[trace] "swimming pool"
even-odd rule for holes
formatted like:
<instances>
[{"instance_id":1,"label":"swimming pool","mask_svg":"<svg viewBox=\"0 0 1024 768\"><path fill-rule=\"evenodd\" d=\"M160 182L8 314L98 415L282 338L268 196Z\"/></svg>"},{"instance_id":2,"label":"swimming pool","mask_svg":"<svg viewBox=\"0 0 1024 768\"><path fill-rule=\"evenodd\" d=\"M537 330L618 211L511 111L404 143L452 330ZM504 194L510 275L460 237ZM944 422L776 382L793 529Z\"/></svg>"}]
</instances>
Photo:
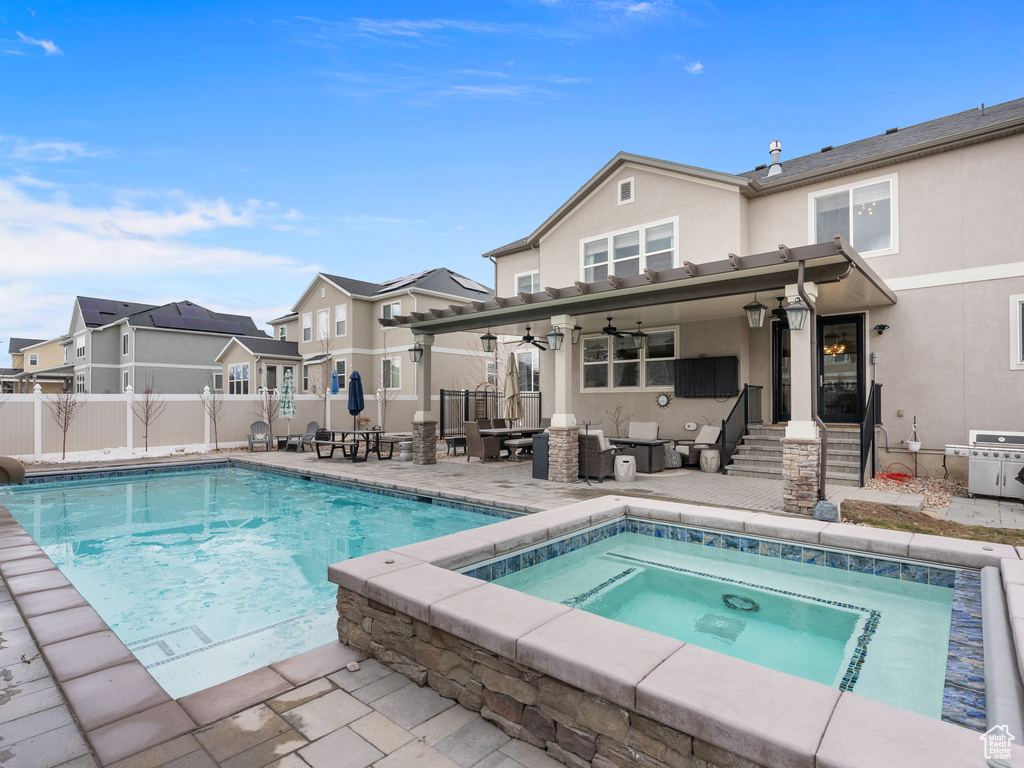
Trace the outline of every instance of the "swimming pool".
<instances>
[{"instance_id":1,"label":"swimming pool","mask_svg":"<svg viewBox=\"0 0 1024 768\"><path fill-rule=\"evenodd\" d=\"M500 521L514 514L392 492L373 493L342 483L314 482L292 475L231 467L34 485L0 490L0 500L172 697L177 698L336 639L335 587L326 580L328 564Z\"/></svg>"},{"instance_id":2,"label":"swimming pool","mask_svg":"<svg viewBox=\"0 0 1024 768\"><path fill-rule=\"evenodd\" d=\"M936 718L953 719L969 726L972 715L956 700L963 693L947 685L951 635L958 575L962 593L976 582L977 573L682 526L627 519L571 535L540 547L472 566L462 573L752 662ZM984 711L982 694L970 706ZM956 649L957 664L966 651Z\"/></svg>"}]
</instances>

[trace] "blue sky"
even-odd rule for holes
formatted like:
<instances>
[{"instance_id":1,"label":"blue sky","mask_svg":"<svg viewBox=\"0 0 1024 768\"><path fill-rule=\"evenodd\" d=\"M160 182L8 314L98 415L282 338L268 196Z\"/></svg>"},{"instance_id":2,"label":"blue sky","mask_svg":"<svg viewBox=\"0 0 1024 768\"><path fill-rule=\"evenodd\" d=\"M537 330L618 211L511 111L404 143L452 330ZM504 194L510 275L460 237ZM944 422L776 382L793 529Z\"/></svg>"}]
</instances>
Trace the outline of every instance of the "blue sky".
<instances>
[{"instance_id":1,"label":"blue sky","mask_svg":"<svg viewBox=\"0 0 1024 768\"><path fill-rule=\"evenodd\" d=\"M75 294L155 303L184 299L265 322L289 308L318 270L375 282L443 265L490 285L494 273L481 253L528 234L619 150L730 172L741 172L768 161L768 141L781 139L784 159L971 108L1024 97L1024 11L1018 3L854 2L733 3L596 0L494 0L488 3L303 3L41 2L0 2L0 353L10 337L48 338L66 332Z\"/></svg>"}]
</instances>

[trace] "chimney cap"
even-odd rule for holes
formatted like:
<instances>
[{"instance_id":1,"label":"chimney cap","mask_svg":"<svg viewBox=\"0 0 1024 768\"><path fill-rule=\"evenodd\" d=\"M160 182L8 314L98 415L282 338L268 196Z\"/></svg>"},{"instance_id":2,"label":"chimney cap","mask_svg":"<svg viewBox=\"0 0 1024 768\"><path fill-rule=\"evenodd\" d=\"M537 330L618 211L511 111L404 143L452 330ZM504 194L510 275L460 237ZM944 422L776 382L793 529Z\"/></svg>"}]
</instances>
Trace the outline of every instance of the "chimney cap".
<instances>
[{"instance_id":1,"label":"chimney cap","mask_svg":"<svg viewBox=\"0 0 1024 768\"><path fill-rule=\"evenodd\" d=\"M781 141L778 140L770 142L770 152L781 151Z\"/></svg>"}]
</instances>

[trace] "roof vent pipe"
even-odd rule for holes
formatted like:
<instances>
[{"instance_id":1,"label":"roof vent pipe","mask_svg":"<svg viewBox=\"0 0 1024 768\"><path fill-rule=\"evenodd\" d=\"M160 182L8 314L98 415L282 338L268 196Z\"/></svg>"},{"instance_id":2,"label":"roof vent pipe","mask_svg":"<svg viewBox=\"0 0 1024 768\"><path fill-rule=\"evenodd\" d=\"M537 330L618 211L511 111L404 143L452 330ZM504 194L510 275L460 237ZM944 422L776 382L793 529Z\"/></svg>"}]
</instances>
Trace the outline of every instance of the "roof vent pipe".
<instances>
[{"instance_id":1,"label":"roof vent pipe","mask_svg":"<svg viewBox=\"0 0 1024 768\"><path fill-rule=\"evenodd\" d=\"M770 144L770 153L772 158L772 162L769 168L767 175L770 177L781 173L782 169L779 159L781 152L781 141L772 141Z\"/></svg>"}]
</instances>

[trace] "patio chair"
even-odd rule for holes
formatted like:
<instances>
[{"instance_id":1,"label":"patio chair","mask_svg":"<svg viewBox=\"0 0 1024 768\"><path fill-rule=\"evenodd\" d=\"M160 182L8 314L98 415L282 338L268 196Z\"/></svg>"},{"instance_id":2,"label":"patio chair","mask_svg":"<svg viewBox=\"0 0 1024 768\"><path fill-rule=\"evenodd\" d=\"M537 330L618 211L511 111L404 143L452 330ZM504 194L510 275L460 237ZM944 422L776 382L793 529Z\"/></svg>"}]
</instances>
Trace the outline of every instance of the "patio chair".
<instances>
[{"instance_id":1,"label":"patio chair","mask_svg":"<svg viewBox=\"0 0 1024 768\"><path fill-rule=\"evenodd\" d=\"M721 451L721 427L706 425L701 428L694 440L690 441L679 441L675 447L676 451L682 454L684 465L699 465L701 450L716 448Z\"/></svg>"},{"instance_id":2,"label":"patio chair","mask_svg":"<svg viewBox=\"0 0 1024 768\"><path fill-rule=\"evenodd\" d=\"M587 434L579 433L579 469L578 476L595 478L602 483L604 477L614 476L614 460L616 453L615 447L611 445L601 430L593 430Z\"/></svg>"},{"instance_id":3,"label":"patio chair","mask_svg":"<svg viewBox=\"0 0 1024 768\"><path fill-rule=\"evenodd\" d=\"M474 421L480 429L487 429L492 428L492 420L487 418L481 418Z\"/></svg>"},{"instance_id":4,"label":"patio chair","mask_svg":"<svg viewBox=\"0 0 1024 768\"><path fill-rule=\"evenodd\" d=\"M639 440L657 440L658 436L659 426L657 422L631 422L629 423L628 438Z\"/></svg>"},{"instance_id":5,"label":"patio chair","mask_svg":"<svg viewBox=\"0 0 1024 768\"><path fill-rule=\"evenodd\" d=\"M474 456L480 458L482 462L489 458L499 458L501 450L501 444L499 439L494 436L483 437L480 433L480 426L475 422L465 422L466 440L466 450L467 462Z\"/></svg>"},{"instance_id":6,"label":"patio chair","mask_svg":"<svg viewBox=\"0 0 1024 768\"><path fill-rule=\"evenodd\" d=\"M254 452L254 446L260 445L264 445L266 450L270 452L273 439L267 422L263 421L257 421L250 424L250 432L248 435L248 452Z\"/></svg>"},{"instance_id":7,"label":"patio chair","mask_svg":"<svg viewBox=\"0 0 1024 768\"><path fill-rule=\"evenodd\" d=\"M312 442L320 425L316 421L312 421L307 424L304 434L289 436L285 449L286 450L293 446L297 452L303 452L304 446L308 446L313 450Z\"/></svg>"},{"instance_id":8,"label":"patio chair","mask_svg":"<svg viewBox=\"0 0 1024 768\"><path fill-rule=\"evenodd\" d=\"M491 420L491 428L499 428L503 429L508 427L508 420L504 418L495 418Z\"/></svg>"}]
</instances>

